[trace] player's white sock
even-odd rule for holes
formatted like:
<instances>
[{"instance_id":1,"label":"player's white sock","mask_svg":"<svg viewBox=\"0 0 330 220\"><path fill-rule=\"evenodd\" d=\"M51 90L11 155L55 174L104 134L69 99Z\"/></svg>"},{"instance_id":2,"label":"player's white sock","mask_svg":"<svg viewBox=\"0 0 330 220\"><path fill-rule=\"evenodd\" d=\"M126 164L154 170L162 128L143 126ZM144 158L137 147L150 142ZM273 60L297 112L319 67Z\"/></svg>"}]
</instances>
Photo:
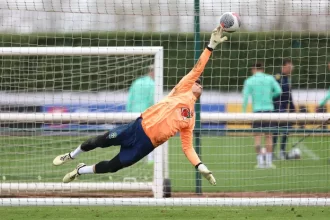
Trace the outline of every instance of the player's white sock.
<instances>
[{"instance_id":1,"label":"player's white sock","mask_svg":"<svg viewBox=\"0 0 330 220\"><path fill-rule=\"evenodd\" d=\"M80 174L90 174L94 173L94 165L90 165L92 166L85 166L79 169L78 172Z\"/></svg>"},{"instance_id":2,"label":"player's white sock","mask_svg":"<svg viewBox=\"0 0 330 220\"><path fill-rule=\"evenodd\" d=\"M258 166L263 166L264 164L264 155L262 154L258 154L257 156L257 160Z\"/></svg>"},{"instance_id":3,"label":"player's white sock","mask_svg":"<svg viewBox=\"0 0 330 220\"><path fill-rule=\"evenodd\" d=\"M271 165L272 163L272 153L266 153L266 165Z\"/></svg>"},{"instance_id":4,"label":"player's white sock","mask_svg":"<svg viewBox=\"0 0 330 220\"><path fill-rule=\"evenodd\" d=\"M79 154L83 153L85 151L81 150L80 144L79 147L78 147L73 151L70 153L70 157L72 158L76 158Z\"/></svg>"}]
</instances>

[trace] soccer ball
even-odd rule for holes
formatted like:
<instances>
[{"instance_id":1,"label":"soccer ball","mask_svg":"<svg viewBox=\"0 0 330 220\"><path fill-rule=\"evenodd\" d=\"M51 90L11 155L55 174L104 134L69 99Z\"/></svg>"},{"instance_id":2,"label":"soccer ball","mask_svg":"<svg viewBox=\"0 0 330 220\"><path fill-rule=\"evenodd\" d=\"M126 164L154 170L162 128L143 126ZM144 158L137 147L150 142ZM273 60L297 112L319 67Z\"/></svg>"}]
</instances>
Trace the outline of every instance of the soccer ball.
<instances>
[{"instance_id":1,"label":"soccer ball","mask_svg":"<svg viewBox=\"0 0 330 220\"><path fill-rule=\"evenodd\" d=\"M220 19L220 24L224 31L231 33L236 31L239 30L241 23L240 18L238 14L234 12L227 12L223 14Z\"/></svg>"},{"instance_id":2,"label":"soccer ball","mask_svg":"<svg viewBox=\"0 0 330 220\"><path fill-rule=\"evenodd\" d=\"M288 158L291 159L300 159L301 157L301 150L299 148L295 147L296 148L292 148L288 155Z\"/></svg>"}]
</instances>

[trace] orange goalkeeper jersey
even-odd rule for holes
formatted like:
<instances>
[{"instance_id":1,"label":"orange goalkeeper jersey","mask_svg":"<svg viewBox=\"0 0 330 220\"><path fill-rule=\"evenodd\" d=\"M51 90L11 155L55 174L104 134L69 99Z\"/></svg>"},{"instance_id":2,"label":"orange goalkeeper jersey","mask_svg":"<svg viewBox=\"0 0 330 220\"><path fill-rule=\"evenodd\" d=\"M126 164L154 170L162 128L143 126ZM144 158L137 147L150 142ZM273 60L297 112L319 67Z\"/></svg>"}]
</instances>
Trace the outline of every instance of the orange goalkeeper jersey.
<instances>
[{"instance_id":1,"label":"orange goalkeeper jersey","mask_svg":"<svg viewBox=\"0 0 330 220\"><path fill-rule=\"evenodd\" d=\"M201 162L193 147L193 131L195 124L195 119L194 106L196 99L192 92L192 87L203 71L207 62L212 52L207 49L205 49L194 68L185 76L181 80L165 98L158 103L152 106L142 113L142 126L146 134L150 139L154 146L157 147L167 141L170 137L174 136L178 131L180 133L183 151L189 160L194 166Z\"/></svg>"}]
</instances>

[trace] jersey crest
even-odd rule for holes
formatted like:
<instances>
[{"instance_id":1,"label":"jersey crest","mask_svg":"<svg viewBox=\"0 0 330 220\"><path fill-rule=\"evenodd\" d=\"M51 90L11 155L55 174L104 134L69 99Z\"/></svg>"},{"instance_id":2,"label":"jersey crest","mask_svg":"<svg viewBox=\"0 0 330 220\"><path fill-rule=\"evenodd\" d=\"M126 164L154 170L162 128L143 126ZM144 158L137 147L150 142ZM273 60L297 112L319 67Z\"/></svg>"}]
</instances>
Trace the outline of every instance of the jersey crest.
<instances>
[{"instance_id":1,"label":"jersey crest","mask_svg":"<svg viewBox=\"0 0 330 220\"><path fill-rule=\"evenodd\" d=\"M192 118L193 116L193 111L189 111L191 110L188 108L181 108L181 115L184 119L188 118Z\"/></svg>"}]
</instances>

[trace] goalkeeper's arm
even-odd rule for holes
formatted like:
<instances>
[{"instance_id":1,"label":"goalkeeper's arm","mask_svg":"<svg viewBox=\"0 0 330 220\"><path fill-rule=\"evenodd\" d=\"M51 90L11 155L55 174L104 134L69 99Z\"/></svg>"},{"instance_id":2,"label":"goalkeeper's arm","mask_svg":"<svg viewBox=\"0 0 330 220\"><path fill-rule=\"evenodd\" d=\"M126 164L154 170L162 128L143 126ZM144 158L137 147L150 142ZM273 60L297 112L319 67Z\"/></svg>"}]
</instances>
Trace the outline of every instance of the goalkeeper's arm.
<instances>
[{"instance_id":1,"label":"goalkeeper's arm","mask_svg":"<svg viewBox=\"0 0 330 220\"><path fill-rule=\"evenodd\" d=\"M192 140L193 134L192 136L193 130L194 129L188 128L187 129L181 130L180 134L181 136L182 147L183 151L188 159L191 163L192 165L196 167L199 171L212 185L216 185L216 181L211 171L209 171L207 167L203 164L198 156L195 151L192 144Z\"/></svg>"},{"instance_id":2,"label":"goalkeeper's arm","mask_svg":"<svg viewBox=\"0 0 330 220\"><path fill-rule=\"evenodd\" d=\"M219 26L218 28L214 29L211 35L210 41L208 45L203 52L199 58L199 59L192 70L186 75L182 78L176 87L177 92L178 91L186 91L190 90L193 85L200 76L204 70L207 63L212 52L216 47L219 44L227 40L227 37L222 37L222 28Z\"/></svg>"}]
</instances>

